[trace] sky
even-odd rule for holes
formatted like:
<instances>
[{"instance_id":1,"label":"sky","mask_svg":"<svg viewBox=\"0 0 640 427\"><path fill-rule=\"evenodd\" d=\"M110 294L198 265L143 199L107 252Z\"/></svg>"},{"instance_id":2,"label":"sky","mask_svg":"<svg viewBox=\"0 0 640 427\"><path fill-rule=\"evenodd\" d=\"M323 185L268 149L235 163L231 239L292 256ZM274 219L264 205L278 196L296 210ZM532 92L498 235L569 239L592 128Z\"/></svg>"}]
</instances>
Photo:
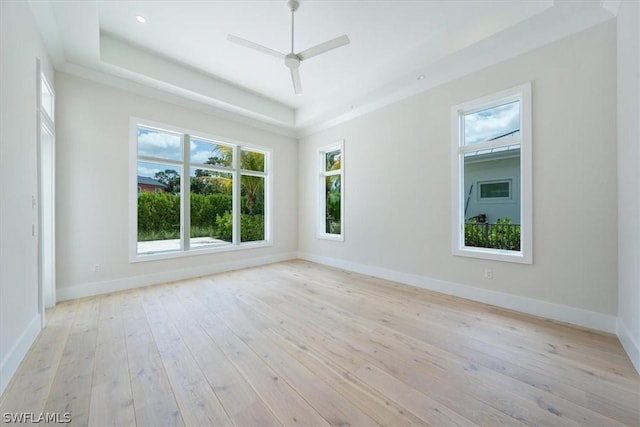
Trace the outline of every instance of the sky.
<instances>
[{"instance_id":1,"label":"sky","mask_svg":"<svg viewBox=\"0 0 640 427\"><path fill-rule=\"evenodd\" d=\"M465 132L465 145L469 145L486 141L493 138L519 129L520 123L519 101L518 101L470 114L464 116Z\"/></svg>"},{"instance_id":2,"label":"sky","mask_svg":"<svg viewBox=\"0 0 640 427\"><path fill-rule=\"evenodd\" d=\"M181 139L180 135L138 128L138 154L141 155L178 161L182 158L180 145ZM191 163L205 163L213 154L212 152L217 145L206 141L200 140L194 138L191 142ZM179 171L180 167L153 163L149 162L138 162L138 175L153 178L156 173L168 169Z\"/></svg>"},{"instance_id":3,"label":"sky","mask_svg":"<svg viewBox=\"0 0 640 427\"><path fill-rule=\"evenodd\" d=\"M510 132L519 129L520 123L519 101L510 103L464 116L465 132L465 144L468 145L483 142ZM166 132L162 132L139 128L138 133L138 151L139 155L161 158L177 161L181 161L180 135ZM191 142L191 162L204 164L213 154L216 144L194 138ZM148 162L138 162L138 176L154 177L157 172L169 169L180 170L176 167Z\"/></svg>"}]
</instances>

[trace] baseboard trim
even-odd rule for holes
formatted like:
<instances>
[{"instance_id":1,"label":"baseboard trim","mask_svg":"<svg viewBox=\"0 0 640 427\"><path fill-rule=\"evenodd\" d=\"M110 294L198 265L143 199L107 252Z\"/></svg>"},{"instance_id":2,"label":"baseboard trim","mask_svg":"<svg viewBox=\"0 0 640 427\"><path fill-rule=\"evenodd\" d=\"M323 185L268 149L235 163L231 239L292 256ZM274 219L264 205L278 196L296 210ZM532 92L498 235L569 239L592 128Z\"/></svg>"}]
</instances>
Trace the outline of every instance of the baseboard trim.
<instances>
[{"instance_id":1,"label":"baseboard trim","mask_svg":"<svg viewBox=\"0 0 640 427\"><path fill-rule=\"evenodd\" d=\"M294 252L259 257L249 258L220 263L176 270L166 271L146 275L142 275L105 281L88 283L57 289L56 294L56 299L58 302L130 289L157 284L180 280L184 280L219 273L289 260L296 259L297 254Z\"/></svg>"},{"instance_id":2,"label":"baseboard trim","mask_svg":"<svg viewBox=\"0 0 640 427\"><path fill-rule=\"evenodd\" d=\"M396 282L492 305L553 320L559 321L610 333L616 333L616 320L615 316L535 299L476 287L383 268L327 257L302 252L298 252L298 258L317 263Z\"/></svg>"},{"instance_id":3,"label":"baseboard trim","mask_svg":"<svg viewBox=\"0 0 640 427\"><path fill-rule=\"evenodd\" d=\"M640 345L634 338L627 327L623 320L618 316L617 321L616 333L623 347L627 353L637 372L640 374Z\"/></svg>"},{"instance_id":4,"label":"baseboard trim","mask_svg":"<svg viewBox=\"0 0 640 427\"><path fill-rule=\"evenodd\" d=\"M0 396L5 391L26 355L42 329L41 314L36 314L29 323L3 360L0 364Z\"/></svg>"}]
</instances>

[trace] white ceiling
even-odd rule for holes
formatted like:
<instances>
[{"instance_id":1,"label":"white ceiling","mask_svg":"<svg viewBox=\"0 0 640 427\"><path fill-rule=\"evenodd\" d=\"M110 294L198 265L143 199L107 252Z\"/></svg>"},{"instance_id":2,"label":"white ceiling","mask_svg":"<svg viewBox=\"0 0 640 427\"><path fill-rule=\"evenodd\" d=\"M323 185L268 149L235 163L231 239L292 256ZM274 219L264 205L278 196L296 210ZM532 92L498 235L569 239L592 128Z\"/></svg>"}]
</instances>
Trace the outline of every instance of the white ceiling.
<instances>
[{"instance_id":1,"label":"white ceiling","mask_svg":"<svg viewBox=\"0 0 640 427\"><path fill-rule=\"evenodd\" d=\"M226 41L227 34L233 34L285 53L290 51L290 14L285 0L273 1L160 1L30 0L30 5L57 69L157 96L162 92L224 112L237 113L250 121L286 132L308 132L349 118L597 24L615 16L620 1L524 0L322 1L302 0L296 16L296 53L345 33L352 43L301 63L300 70L304 93L301 97L294 94L288 70L281 60ZM137 15L143 15L148 21L143 24L136 20Z\"/></svg>"}]
</instances>

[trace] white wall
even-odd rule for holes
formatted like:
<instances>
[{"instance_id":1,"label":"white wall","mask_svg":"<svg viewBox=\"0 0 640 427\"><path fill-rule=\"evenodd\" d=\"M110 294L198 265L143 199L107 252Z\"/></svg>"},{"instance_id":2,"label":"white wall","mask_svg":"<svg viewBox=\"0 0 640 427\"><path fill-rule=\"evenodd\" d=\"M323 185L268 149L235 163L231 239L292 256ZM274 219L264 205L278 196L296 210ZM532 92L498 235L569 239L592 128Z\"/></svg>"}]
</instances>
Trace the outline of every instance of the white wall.
<instances>
[{"instance_id":1,"label":"white wall","mask_svg":"<svg viewBox=\"0 0 640 427\"><path fill-rule=\"evenodd\" d=\"M196 111L144 97L59 72L56 76L57 92L57 207L56 212L57 242L57 299L65 299L130 287L163 282L261 263L294 257L296 249L297 211L297 140ZM129 180L129 129L131 116L168 124L272 148L274 177L274 247L236 251L165 260L130 263L128 251L129 233L128 198ZM93 273L93 264L100 264L101 271Z\"/></svg>"},{"instance_id":2,"label":"white wall","mask_svg":"<svg viewBox=\"0 0 640 427\"><path fill-rule=\"evenodd\" d=\"M40 329L40 321L38 299L38 269L37 236L32 236L32 225L38 225L37 206L32 208L32 196L37 196L37 137L36 58L41 59L41 66L49 81L53 84L53 69L45 51L27 3L1 1L0 6L0 121L0 181L2 185L0 192L0 394L3 391Z\"/></svg>"},{"instance_id":3,"label":"white wall","mask_svg":"<svg viewBox=\"0 0 640 427\"><path fill-rule=\"evenodd\" d=\"M618 335L635 365L636 369L640 372L640 81L640 7L638 2L622 2L618 16L618 130L618 219L619 223L618 240Z\"/></svg>"},{"instance_id":4,"label":"white wall","mask_svg":"<svg viewBox=\"0 0 640 427\"><path fill-rule=\"evenodd\" d=\"M615 20L606 23L337 126L304 138L299 148L299 251L303 257L505 306L610 331L614 331L617 308L616 76L616 33ZM526 265L458 257L451 254L451 227L450 110L451 106L521 84L532 80L533 114L533 265ZM316 148L345 138L345 242L319 240L315 237L316 195L307 189L316 188ZM484 279L485 267L494 270L494 280Z\"/></svg>"}]
</instances>

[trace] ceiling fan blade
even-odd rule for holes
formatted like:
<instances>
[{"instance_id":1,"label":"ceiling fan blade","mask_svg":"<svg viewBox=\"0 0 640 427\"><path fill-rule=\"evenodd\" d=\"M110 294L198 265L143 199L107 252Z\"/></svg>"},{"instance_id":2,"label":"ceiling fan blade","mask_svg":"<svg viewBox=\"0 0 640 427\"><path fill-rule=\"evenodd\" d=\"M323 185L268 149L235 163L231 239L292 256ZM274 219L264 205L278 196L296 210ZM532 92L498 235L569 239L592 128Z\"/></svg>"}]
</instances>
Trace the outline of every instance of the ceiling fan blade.
<instances>
[{"instance_id":1,"label":"ceiling fan blade","mask_svg":"<svg viewBox=\"0 0 640 427\"><path fill-rule=\"evenodd\" d=\"M300 78L299 69L297 68L291 68L290 70L293 84L296 95L302 95L301 79Z\"/></svg>"},{"instance_id":2,"label":"ceiling fan blade","mask_svg":"<svg viewBox=\"0 0 640 427\"><path fill-rule=\"evenodd\" d=\"M284 59L284 54L277 51L269 48L250 41L230 34L226 37L228 41L236 44L256 50L270 55L280 59Z\"/></svg>"},{"instance_id":3,"label":"ceiling fan blade","mask_svg":"<svg viewBox=\"0 0 640 427\"><path fill-rule=\"evenodd\" d=\"M299 53L298 56L301 61L306 60L313 57L328 51L332 50L350 43L350 41L347 35L344 35L320 44L305 50Z\"/></svg>"}]
</instances>

